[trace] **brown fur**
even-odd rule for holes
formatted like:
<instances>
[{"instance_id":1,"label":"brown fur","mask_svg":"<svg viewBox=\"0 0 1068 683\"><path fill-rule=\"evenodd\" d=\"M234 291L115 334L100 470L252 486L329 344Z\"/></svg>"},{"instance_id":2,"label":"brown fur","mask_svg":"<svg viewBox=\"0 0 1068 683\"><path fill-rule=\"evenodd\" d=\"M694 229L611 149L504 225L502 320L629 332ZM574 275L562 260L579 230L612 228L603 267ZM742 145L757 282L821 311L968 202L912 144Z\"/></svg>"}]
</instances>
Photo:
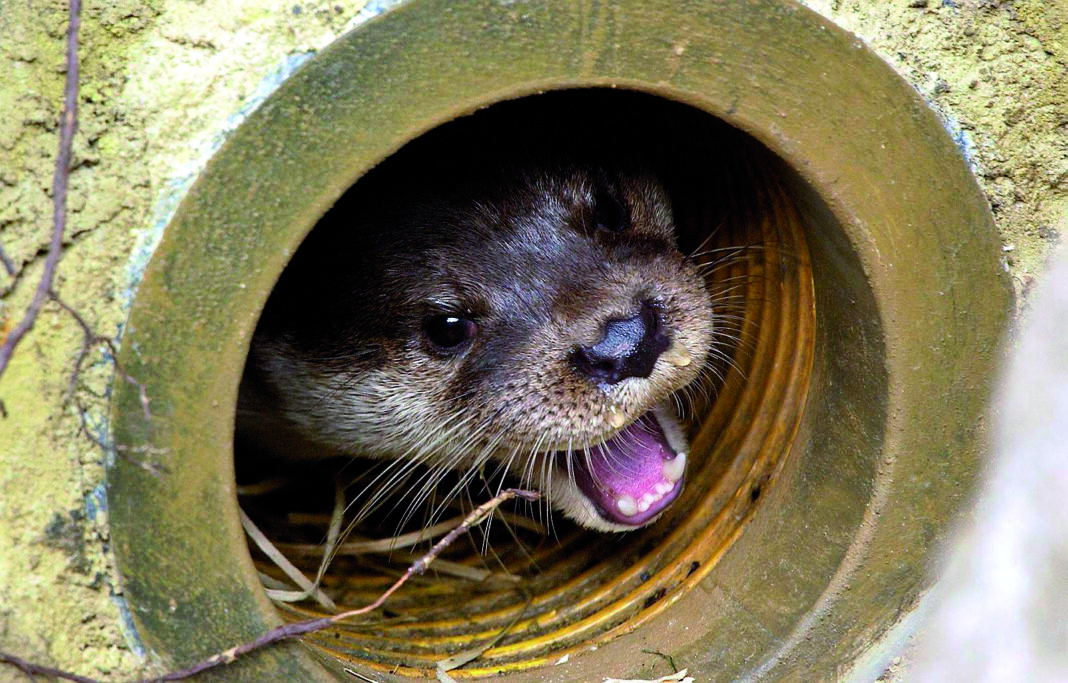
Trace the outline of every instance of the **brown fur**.
<instances>
[{"instance_id":1,"label":"brown fur","mask_svg":"<svg viewBox=\"0 0 1068 683\"><path fill-rule=\"evenodd\" d=\"M620 412L630 421L663 402L701 372L712 338L712 307L701 276L676 248L670 198L651 172L589 141L536 140L499 131L506 144L480 133L427 136L360 181L311 234L279 281L255 334L239 404L238 436L261 452L283 458L356 455L397 461L396 476L411 463L471 473L482 464L539 487L554 506L588 527L616 529L581 504L566 471L544 454L592 446L613 434L612 413ZM681 368L661 358L648 378L630 378L610 386L599 385L574 370L568 354L577 346L597 343L606 320L631 315L641 299L656 301L674 349L684 348L693 362ZM425 321L436 314L457 314L477 321L477 336L460 352L443 352L426 340ZM624 208L625 230L614 232L596 227L597 203L607 196Z\"/></svg>"}]
</instances>

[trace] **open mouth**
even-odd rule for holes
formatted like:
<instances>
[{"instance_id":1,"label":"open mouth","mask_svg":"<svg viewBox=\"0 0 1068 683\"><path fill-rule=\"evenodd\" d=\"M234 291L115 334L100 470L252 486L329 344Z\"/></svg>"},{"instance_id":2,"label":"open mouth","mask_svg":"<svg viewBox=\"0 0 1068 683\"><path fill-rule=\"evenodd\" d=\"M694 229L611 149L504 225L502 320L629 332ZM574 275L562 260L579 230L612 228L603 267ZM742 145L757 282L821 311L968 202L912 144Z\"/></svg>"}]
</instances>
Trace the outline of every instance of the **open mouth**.
<instances>
[{"instance_id":1,"label":"open mouth","mask_svg":"<svg viewBox=\"0 0 1068 683\"><path fill-rule=\"evenodd\" d=\"M571 453L570 470L579 489L605 521L626 527L637 527L648 523L662 513L682 491L686 462L685 441L680 427L666 408L660 406L644 414L602 444Z\"/></svg>"}]
</instances>

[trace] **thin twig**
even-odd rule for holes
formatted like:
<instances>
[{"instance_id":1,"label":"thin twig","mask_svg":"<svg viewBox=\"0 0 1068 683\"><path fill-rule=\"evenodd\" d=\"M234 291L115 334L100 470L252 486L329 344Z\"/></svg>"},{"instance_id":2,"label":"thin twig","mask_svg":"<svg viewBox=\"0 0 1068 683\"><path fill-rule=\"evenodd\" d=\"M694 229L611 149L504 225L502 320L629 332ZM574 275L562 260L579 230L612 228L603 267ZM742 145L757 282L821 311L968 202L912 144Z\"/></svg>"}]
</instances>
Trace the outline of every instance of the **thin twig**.
<instances>
[{"instance_id":1,"label":"thin twig","mask_svg":"<svg viewBox=\"0 0 1068 683\"><path fill-rule=\"evenodd\" d=\"M66 225L67 194L72 154L72 143L77 125L77 105L79 72L78 53L78 31L80 23L81 0L70 0L70 17L67 35L67 66L64 105L60 123L60 139L53 180L53 230L42 276L32 300L23 317L14 329L6 336L0 349L0 377L4 372L17 345L32 328L41 309L51 293L57 265L62 249L63 237Z\"/></svg>"},{"instance_id":2,"label":"thin twig","mask_svg":"<svg viewBox=\"0 0 1068 683\"><path fill-rule=\"evenodd\" d=\"M330 616L286 624L271 630L254 640L228 649L186 669L156 677L139 680L134 683L153 683L186 679L219 666L232 663L239 657L275 643L320 631L346 619L373 611L379 607L412 576L424 573L441 552L463 534L489 517L495 509L508 500L515 498L533 501L540 497L537 492L517 489L506 489L473 511L455 528L434 545L428 553L415 561L393 585L369 605ZM11 664L29 676L50 676L80 683L104 683L99 680L33 664L12 655L0 652L0 663Z\"/></svg>"},{"instance_id":3,"label":"thin twig","mask_svg":"<svg viewBox=\"0 0 1068 683\"><path fill-rule=\"evenodd\" d=\"M430 539L449 532L462 522L463 517L458 517L431 526L424 529L388 538L347 542L337 546L335 554L339 556L354 556L379 553L391 553L398 550L417 545ZM278 543L277 547L283 552L290 556L303 556L316 555L322 552L322 548L320 544Z\"/></svg>"},{"instance_id":4,"label":"thin twig","mask_svg":"<svg viewBox=\"0 0 1068 683\"><path fill-rule=\"evenodd\" d=\"M2 264L4 269L9 277L14 278L17 276L17 270L14 263L7 255L0 245L0 264Z\"/></svg>"},{"instance_id":5,"label":"thin twig","mask_svg":"<svg viewBox=\"0 0 1068 683\"><path fill-rule=\"evenodd\" d=\"M77 356L68 386L65 402L73 403L79 416L81 433L105 452L113 452L119 457L158 477L165 470L161 466L150 463L146 460L133 458L129 449L117 444L111 446L93 433L88 423L87 409L77 398L77 385L86 359L94 345L104 345L111 357L112 364L118 377L137 388L143 416L146 421L151 419L150 403L146 386L128 374L118 358L118 350L111 338L97 334L81 314L53 291L50 294L51 299L73 318L82 330L83 334L82 345ZM140 452L146 453L159 452L145 446Z\"/></svg>"},{"instance_id":6,"label":"thin twig","mask_svg":"<svg viewBox=\"0 0 1068 683\"><path fill-rule=\"evenodd\" d=\"M518 489L506 489L492 499L484 503L474 510L455 528L434 545L428 553L414 562L396 582L375 601L364 607L341 613L330 618L334 623L369 612L380 606L413 575L422 574L439 553L451 544L461 535L484 520L500 505L510 499L518 497L526 500L535 501L541 496L536 492Z\"/></svg>"},{"instance_id":7,"label":"thin twig","mask_svg":"<svg viewBox=\"0 0 1068 683\"><path fill-rule=\"evenodd\" d=\"M120 378L138 389L138 394L143 416L146 421L151 420L150 403L146 386L127 373L124 367L118 358L118 349L112 339L95 333L92 328L80 313L62 299L54 292L50 292L50 297L65 311L72 316L83 331L83 345L76 362L68 390L72 395L81 370L82 364L90 349L93 345L100 344L106 346L111 357L116 373Z\"/></svg>"},{"instance_id":8,"label":"thin twig","mask_svg":"<svg viewBox=\"0 0 1068 683\"><path fill-rule=\"evenodd\" d=\"M238 657L273 643L316 632L349 618L367 613L379 607L413 575L424 573L440 552L453 542L461 535L490 515L492 511L507 500L518 497L527 500L538 500L539 494L535 492L508 488L489 501L479 506L459 525L432 547L428 553L412 564L402 576L373 602L363 607L340 613L336 615L287 624L272 630L253 641L235 647L220 653L183 671L175 672L153 680L166 681L181 680L210 669L235 661ZM150 683L146 681L137 683Z\"/></svg>"},{"instance_id":9,"label":"thin twig","mask_svg":"<svg viewBox=\"0 0 1068 683\"><path fill-rule=\"evenodd\" d=\"M270 542L243 510L239 510L241 522L246 533L259 549L301 589L300 598L294 597L292 601L312 595L316 601L325 608L331 611L337 611L336 604L320 590ZM268 588L267 593L269 598L290 601L289 596Z\"/></svg>"},{"instance_id":10,"label":"thin twig","mask_svg":"<svg viewBox=\"0 0 1068 683\"><path fill-rule=\"evenodd\" d=\"M39 676L43 676L62 679L72 681L76 683L102 683L95 679L74 674L57 669L32 663L10 654L2 652L0 652L0 663L10 664L26 675L33 681Z\"/></svg>"}]
</instances>

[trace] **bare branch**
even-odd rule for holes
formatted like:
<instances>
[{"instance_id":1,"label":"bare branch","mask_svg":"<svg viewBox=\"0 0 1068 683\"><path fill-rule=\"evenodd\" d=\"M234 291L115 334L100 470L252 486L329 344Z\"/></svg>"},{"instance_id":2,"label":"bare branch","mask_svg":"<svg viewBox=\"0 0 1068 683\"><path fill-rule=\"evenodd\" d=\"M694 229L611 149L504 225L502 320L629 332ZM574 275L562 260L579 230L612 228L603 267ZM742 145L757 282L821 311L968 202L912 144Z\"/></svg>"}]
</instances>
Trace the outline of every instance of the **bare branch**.
<instances>
[{"instance_id":1,"label":"bare branch","mask_svg":"<svg viewBox=\"0 0 1068 683\"><path fill-rule=\"evenodd\" d=\"M485 519L499 506L507 500L518 497L527 500L536 500L540 497L537 492L515 489L506 489L489 501L481 505L469 514L459 525L432 547L428 553L414 562L400 578L374 601L364 607L340 613L336 615L287 624L272 630L253 641L231 648L185 670L168 674L153 680L164 681L181 680L216 667L233 662L240 656L274 643L322 630L345 619L364 614L378 608L413 575L423 574L440 552L453 542L462 534Z\"/></svg>"},{"instance_id":2,"label":"bare branch","mask_svg":"<svg viewBox=\"0 0 1068 683\"><path fill-rule=\"evenodd\" d=\"M111 447L93 433L88 422L87 409L78 399L76 390L85 360L94 345L104 345L110 354L116 373L119 377L137 388L144 418L150 421L149 399L145 385L138 381L126 372L118 358L118 349L110 338L96 333L82 315L53 291L49 296L76 321L83 333L82 345L76 358L67 390L65 402L73 404L80 420L79 431L103 451L112 453L158 477L163 472L161 467L143 460L131 457L131 452L151 453L152 449L148 447L140 449L129 449L117 444Z\"/></svg>"},{"instance_id":3,"label":"bare branch","mask_svg":"<svg viewBox=\"0 0 1068 683\"><path fill-rule=\"evenodd\" d=\"M334 623L369 612L380 606L413 575L422 574L439 553L451 544L462 534L485 519L500 505L510 499L518 497L530 501L537 500L540 496L537 492L515 489L506 489L492 499L484 503L474 510L455 528L434 545L428 553L413 563L399 579L376 600L365 607L340 613L330 618Z\"/></svg>"},{"instance_id":4,"label":"bare branch","mask_svg":"<svg viewBox=\"0 0 1068 683\"><path fill-rule=\"evenodd\" d=\"M10 277L15 278L17 274L17 270L14 264L0 245L0 264L2 264L5 271Z\"/></svg>"},{"instance_id":5,"label":"bare branch","mask_svg":"<svg viewBox=\"0 0 1068 683\"><path fill-rule=\"evenodd\" d=\"M72 316L83 331L83 345L76 360L75 366L68 389L68 396L72 395L85 358L92 345L99 344L106 346L110 355L116 371L120 378L138 389L138 393L143 415L146 421L151 419L150 404L146 386L131 376L125 369L118 358L118 349L112 339L95 333L92 328L79 312L63 300L54 292L50 292L50 297L65 311Z\"/></svg>"},{"instance_id":6,"label":"bare branch","mask_svg":"<svg viewBox=\"0 0 1068 683\"><path fill-rule=\"evenodd\" d=\"M119 363L115 346L111 339L97 334L80 314L57 295L53 288L57 266L61 253L66 225L67 202L73 138L77 128L77 106L79 73L78 50L78 32L80 24L81 0L70 0L70 16L67 37L67 66L64 105L60 123L60 140L53 178L53 229L42 275L30 304L21 320L0 344L0 377L6 369L16 347L33 327L45 301L52 299L73 318L83 331L83 339L67 394L73 398L80 371L91 348L97 344L105 345L111 354L118 374L126 381L137 387L145 419L152 419L145 386L126 373ZM142 680L137 683L182 680L236 660L240 656L274 643L322 630L347 618L367 613L379 607L412 576L424 573L441 552L461 535L487 518L504 501L517 497L529 500L538 500L539 493L509 488L477 508L419 559L415 561L397 581L371 604L332 616L283 625L250 642L238 645L184 670ZM44 676L82 683L103 683L96 679L29 662L12 654L0 652L0 664L9 664L31 678ZM0 264L11 277L16 275L15 266L0 248ZM83 409L78 406L82 419L82 428L90 438L99 443L88 430ZM5 412L0 401L0 412Z\"/></svg>"},{"instance_id":7,"label":"bare branch","mask_svg":"<svg viewBox=\"0 0 1068 683\"><path fill-rule=\"evenodd\" d=\"M39 665L32 663L10 654L2 652L0 652L0 663L4 663L12 665L26 675L33 681L39 676L44 676L72 681L76 683L102 683L96 679L81 676L53 668Z\"/></svg>"},{"instance_id":8,"label":"bare branch","mask_svg":"<svg viewBox=\"0 0 1068 683\"><path fill-rule=\"evenodd\" d=\"M152 683L187 679L198 674L235 661L238 657L258 650L268 645L319 631L346 619L367 613L379 607L412 576L424 573L439 554L464 533L490 516L495 509L508 500L516 498L533 501L541 497L537 492L517 489L506 489L470 513L461 523L434 545L428 553L415 561L397 581L374 601L366 606L334 615L287 624L271 630L254 640L228 649L186 669L143 680L135 683ZM98 680L32 664L12 655L0 652L0 663L11 664L30 676L46 675L82 683L103 683Z\"/></svg>"},{"instance_id":9,"label":"bare branch","mask_svg":"<svg viewBox=\"0 0 1068 683\"><path fill-rule=\"evenodd\" d=\"M67 67L64 106L60 122L60 139L53 181L53 230L48 253L44 265L44 271L31 302L20 322L6 337L0 347L0 377L4 372L17 345L32 328L41 309L51 292L57 264L62 250L62 244L66 223L67 194L72 154L72 143L77 124L77 106L79 71L78 52L78 31L80 23L81 0L70 0L70 16L67 37Z\"/></svg>"}]
</instances>

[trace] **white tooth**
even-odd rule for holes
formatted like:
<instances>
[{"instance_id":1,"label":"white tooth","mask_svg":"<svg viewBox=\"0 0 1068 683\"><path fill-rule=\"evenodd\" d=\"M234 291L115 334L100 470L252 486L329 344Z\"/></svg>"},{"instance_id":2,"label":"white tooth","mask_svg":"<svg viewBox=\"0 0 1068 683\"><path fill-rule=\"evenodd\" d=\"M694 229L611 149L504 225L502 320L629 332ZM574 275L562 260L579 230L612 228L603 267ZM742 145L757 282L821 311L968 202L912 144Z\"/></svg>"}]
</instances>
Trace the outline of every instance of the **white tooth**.
<instances>
[{"instance_id":1,"label":"white tooth","mask_svg":"<svg viewBox=\"0 0 1068 683\"><path fill-rule=\"evenodd\" d=\"M669 363L678 367L687 367L691 362L691 357L687 349L681 343L676 343L664 353L663 357Z\"/></svg>"},{"instance_id":2,"label":"white tooth","mask_svg":"<svg viewBox=\"0 0 1068 683\"><path fill-rule=\"evenodd\" d=\"M656 493L659 497L662 497L671 491L674 487L672 483L664 481L656 483L654 489Z\"/></svg>"},{"instance_id":3,"label":"white tooth","mask_svg":"<svg viewBox=\"0 0 1068 683\"><path fill-rule=\"evenodd\" d=\"M673 483L679 481L684 475L686 463L686 453L679 452L674 459L664 461L662 468L662 474L667 481Z\"/></svg>"},{"instance_id":4,"label":"white tooth","mask_svg":"<svg viewBox=\"0 0 1068 683\"><path fill-rule=\"evenodd\" d=\"M618 412L612 412L610 415L609 420L611 424L614 428L619 429L623 427L626 423L626 418L622 413Z\"/></svg>"},{"instance_id":5,"label":"white tooth","mask_svg":"<svg viewBox=\"0 0 1068 683\"><path fill-rule=\"evenodd\" d=\"M616 504L618 509L624 516L629 517L636 515L638 512L638 507L637 503L633 497L625 494L616 500Z\"/></svg>"},{"instance_id":6,"label":"white tooth","mask_svg":"<svg viewBox=\"0 0 1068 683\"><path fill-rule=\"evenodd\" d=\"M647 512L652 502L653 501L648 500L647 496L643 495L642 499L638 502L638 510L641 512Z\"/></svg>"},{"instance_id":7,"label":"white tooth","mask_svg":"<svg viewBox=\"0 0 1068 683\"><path fill-rule=\"evenodd\" d=\"M685 453L688 447L687 440L680 425L674 415L670 407L665 403L661 403L653 409L653 413L662 428L667 439L668 444L674 452L681 453Z\"/></svg>"}]
</instances>

